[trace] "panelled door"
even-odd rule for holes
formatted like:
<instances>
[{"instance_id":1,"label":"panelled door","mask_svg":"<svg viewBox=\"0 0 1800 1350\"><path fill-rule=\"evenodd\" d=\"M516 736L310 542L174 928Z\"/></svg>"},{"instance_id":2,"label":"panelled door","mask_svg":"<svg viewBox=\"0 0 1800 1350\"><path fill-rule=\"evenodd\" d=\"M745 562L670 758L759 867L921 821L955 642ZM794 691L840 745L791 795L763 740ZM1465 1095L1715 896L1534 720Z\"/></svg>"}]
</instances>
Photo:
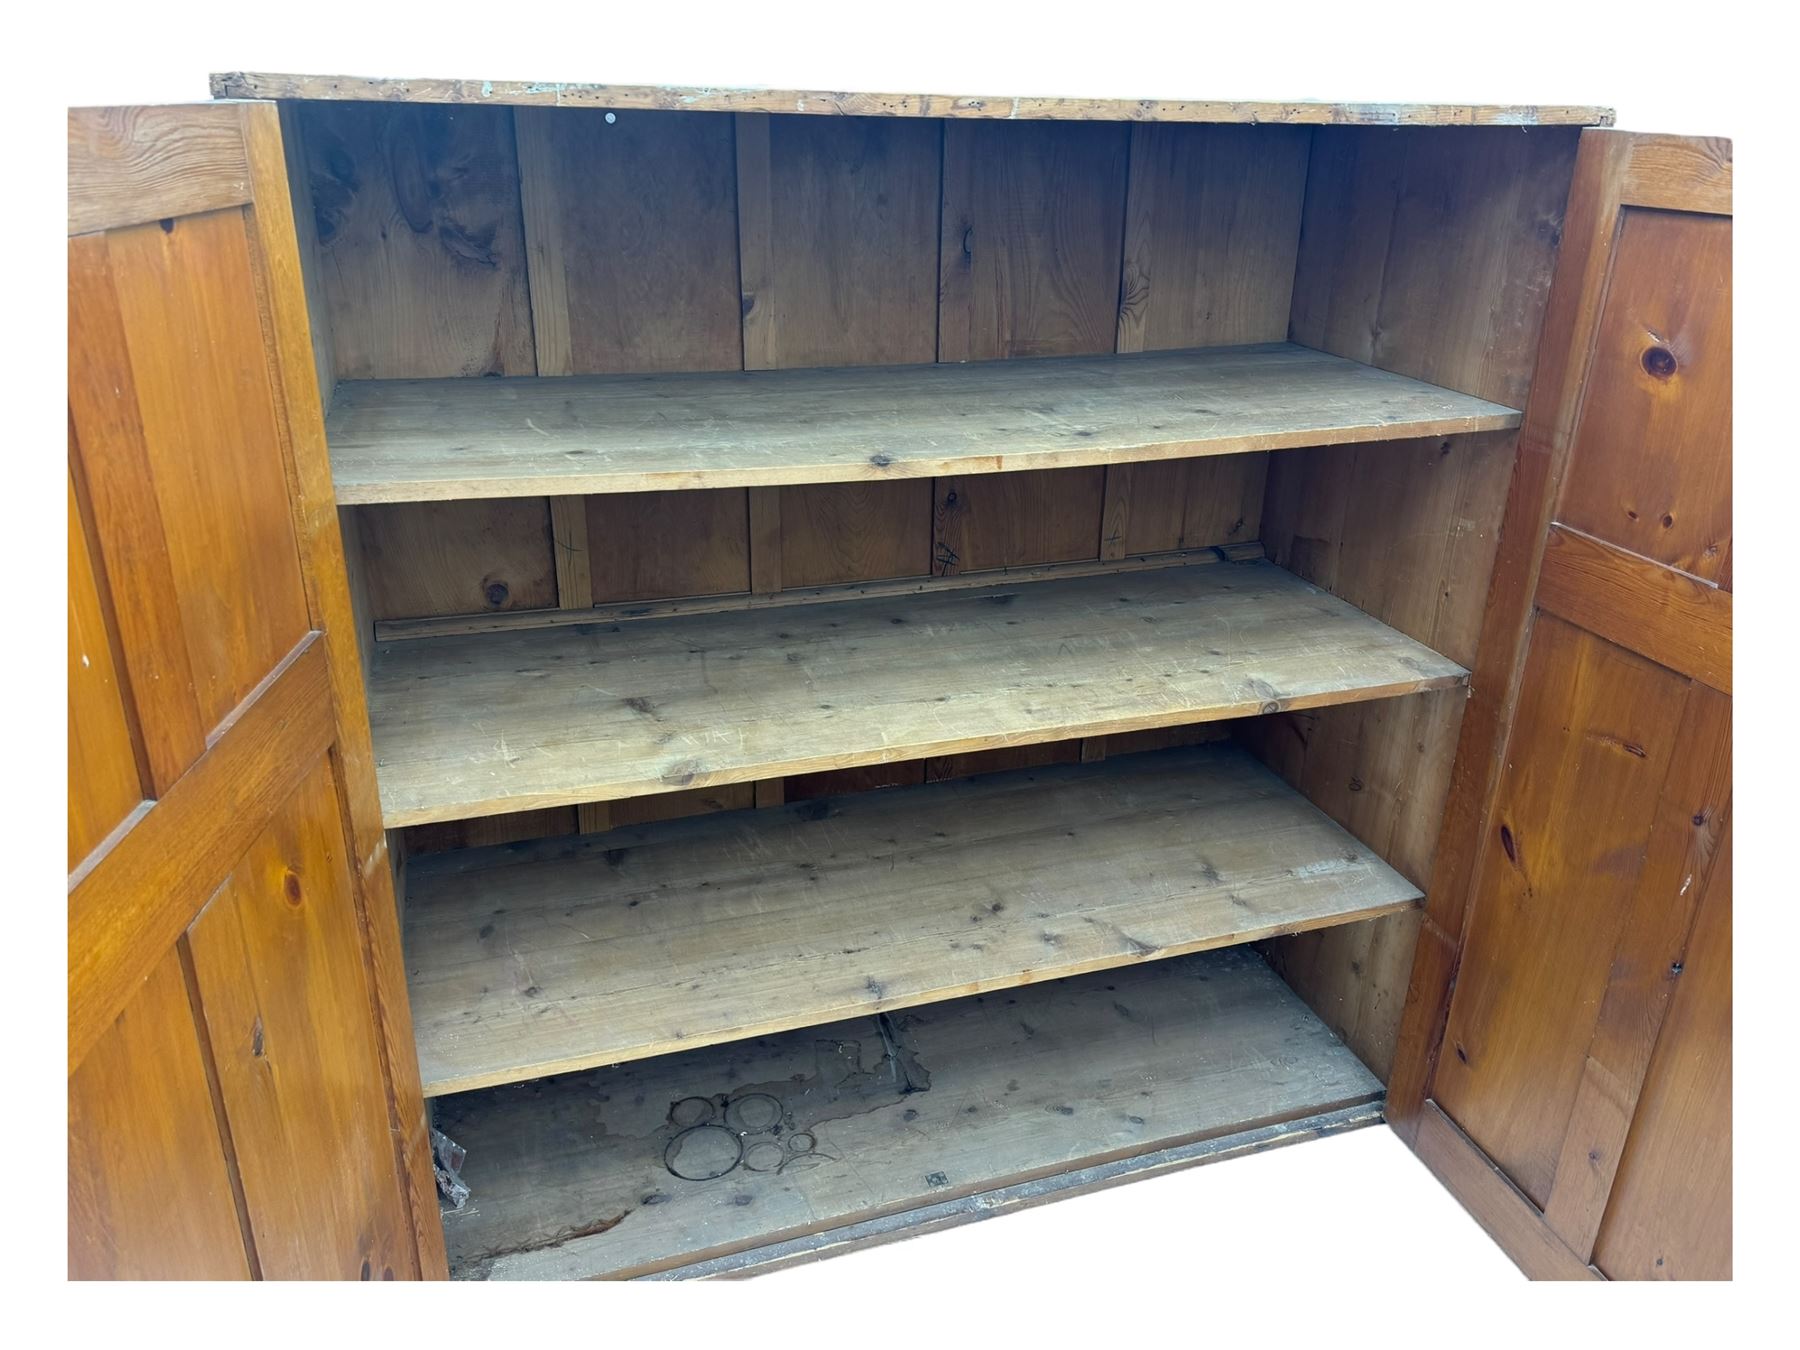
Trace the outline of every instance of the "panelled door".
<instances>
[{"instance_id":1,"label":"panelled door","mask_svg":"<svg viewBox=\"0 0 1800 1350\"><path fill-rule=\"evenodd\" d=\"M1728 1278L1731 1270L1731 150L1728 142L1589 130L1583 139L1477 667L1389 1095L1394 1126L1530 1274L1549 1277Z\"/></svg>"},{"instance_id":2,"label":"panelled door","mask_svg":"<svg viewBox=\"0 0 1800 1350\"><path fill-rule=\"evenodd\" d=\"M72 1277L325 1277L380 1279L442 1274L443 1258L362 691L275 106L222 102L208 106L73 110L69 118L69 1270Z\"/></svg>"}]
</instances>

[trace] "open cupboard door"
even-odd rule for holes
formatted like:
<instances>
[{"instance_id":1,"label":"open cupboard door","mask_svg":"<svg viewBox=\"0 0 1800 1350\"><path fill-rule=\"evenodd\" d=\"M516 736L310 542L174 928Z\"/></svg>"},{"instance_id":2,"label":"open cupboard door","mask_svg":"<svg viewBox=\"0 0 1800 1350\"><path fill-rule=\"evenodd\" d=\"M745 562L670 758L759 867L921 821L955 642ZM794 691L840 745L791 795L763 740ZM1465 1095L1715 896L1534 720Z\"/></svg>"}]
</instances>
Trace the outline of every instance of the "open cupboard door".
<instances>
[{"instance_id":1,"label":"open cupboard door","mask_svg":"<svg viewBox=\"0 0 1800 1350\"><path fill-rule=\"evenodd\" d=\"M222 102L208 106L72 110L69 119L69 1272L72 1277L404 1278L443 1273L444 1260L346 580L275 105Z\"/></svg>"},{"instance_id":2,"label":"open cupboard door","mask_svg":"<svg viewBox=\"0 0 1800 1350\"><path fill-rule=\"evenodd\" d=\"M1396 1129L1529 1275L1559 1278L1729 1278L1731 1271L1731 144L1592 129L1583 133L1559 265L1511 489L1477 668L1408 997L1388 1108Z\"/></svg>"}]
</instances>

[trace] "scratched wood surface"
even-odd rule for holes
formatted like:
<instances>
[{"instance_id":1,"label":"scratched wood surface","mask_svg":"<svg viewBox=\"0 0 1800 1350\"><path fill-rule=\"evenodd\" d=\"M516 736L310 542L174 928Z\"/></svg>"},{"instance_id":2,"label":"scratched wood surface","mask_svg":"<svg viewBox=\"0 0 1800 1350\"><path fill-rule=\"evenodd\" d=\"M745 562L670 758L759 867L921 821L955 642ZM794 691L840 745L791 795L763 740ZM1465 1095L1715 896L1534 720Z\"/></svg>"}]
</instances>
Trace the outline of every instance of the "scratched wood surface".
<instances>
[{"instance_id":1,"label":"scratched wood surface","mask_svg":"<svg viewBox=\"0 0 1800 1350\"><path fill-rule=\"evenodd\" d=\"M1241 716L1252 712L1377 698L1454 685L1466 678L1463 668L1265 561L1098 576L988 590L537 630L496 642L485 635L385 643L374 656L369 706L388 826L618 798L826 769ZM922 635L929 635L929 660L919 660Z\"/></svg>"},{"instance_id":2,"label":"scratched wood surface","mask_svg":"<svg viewBox=\"0 0 1800 1350\"><path fill-rule=\"evenodd\" d=\"M679 110L950 118L1170 121L1360 125L1611 125L1613 110L1590 105L1330 102L1318 100L1255 101L931 94L631 85L578 82L376 77L296 73L224 72L211 75L212 94L225 98L376 100L389 103L480 103L562 107L638 108Z\"/></svg>"},{"instance_id":3,"label":"scratched wood surface","mask_svg":"<svg viewBox=\"0 0 1800 1350\"><path fill-rule=\"evenodd\" d=\"M347 381L339 386L328 426L338 499L345 503L816 483L1080 466L1425 436L1517 426L1517 410L1290 344L1275 343L1238 348L1078 359L798 371L539 380Z\"/></svg>"},{"instance_id":4,"label":"scratched wood surface","mask_svg":"<svg viewBox=\"0 0 1800 1350\"><path fill-rule=\"evenodd\" d=\"M410 875L407 942L410 992L426 1092L438 1096L1216 947L1392 911L1414 903L1420 893L1240 748L1214 745L803 802L776 809L709 815L584 839L415 859Z\"/></svg>"},{"instance_id":5,"label":"scratched wood surface","mask_svg":"<svg viewBox=\"0 0 1800 1350\"><path fill-rule=\"evenodd\" d=\"M439 1125L468 1150L469 1205L444 1219L455 1272L467 1278L575 1278L642 1273L991 1188L1377 1098L1380 1085L1252 953L1232 949L850 1021L630 1065L439 1100Z\"/></svg>"}]
</instances>

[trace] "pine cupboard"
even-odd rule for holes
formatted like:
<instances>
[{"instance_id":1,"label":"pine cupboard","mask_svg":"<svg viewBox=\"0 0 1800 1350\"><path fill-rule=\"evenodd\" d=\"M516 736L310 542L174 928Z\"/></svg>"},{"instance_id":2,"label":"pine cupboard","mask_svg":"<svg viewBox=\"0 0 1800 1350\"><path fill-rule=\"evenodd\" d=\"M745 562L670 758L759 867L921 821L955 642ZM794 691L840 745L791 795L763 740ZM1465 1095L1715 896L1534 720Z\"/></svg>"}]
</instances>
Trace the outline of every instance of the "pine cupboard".
<instances>
[{"instance_id":1,"label":"pine cupboard","mask_svg":"<svg viewBox=\"0 0 1800 1350\"><path fill-rule=\"evenodd\" d=\"M1612 130L1604 108L985 98L228 74L209 105L70 111L69 1264L71 1277L674 1278L743 1274L1385 1120L1533 1277L1730 1278L1731 145Z\"/></svg>"}]
</instances>

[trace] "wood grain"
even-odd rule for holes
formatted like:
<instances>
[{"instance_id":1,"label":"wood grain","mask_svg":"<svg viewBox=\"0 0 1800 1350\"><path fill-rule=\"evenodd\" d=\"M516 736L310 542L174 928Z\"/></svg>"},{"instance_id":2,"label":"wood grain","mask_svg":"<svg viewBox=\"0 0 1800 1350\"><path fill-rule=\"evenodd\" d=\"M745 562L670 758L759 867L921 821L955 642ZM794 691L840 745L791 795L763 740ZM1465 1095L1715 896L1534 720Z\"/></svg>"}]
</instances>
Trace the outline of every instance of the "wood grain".
<instances>
[{"instance_id":1,"label":"wood grain","mask_svg":"<svg viewBox=\"0 0 1800 1350\"><path fill-rule=\"evenodd\" d=\"M1731 839L1727 827L1686 952L1680 982L1638 1102L1635 1120L1595 1249L1595 1263L1613 1279L1723 1280L1732 1278L1732 1008Z\"/></svg>"},{"instance_id":2,"label":"wood grain","mask_svg":"<svg viewBox=\"0 0 1800 1350\"><path fill-rule=\"evenodd\" d=\"M445 1221L457 1274L498 1279L621 1276L664 1268L990 1189L1002 1182L1047 1176L1372 1099L1380 1087L1252 954L1228 950L918 1009L901 1016L859 1019L712 1050L446 1100L439 1106L442 1126L470 1150L467 1178L483 1200ZM677 1125L722 1101L730 1121L772 1127L758 1134L692 1134L676 1147ZM690 1181L670 1173L665 1154L699 1177L721 1170L742 1142L740 1164L714 1181ZM724 1145L722 1159L706 1167L706 1144Z\"/></svg>"},{"instance_id":3,"label":"wood grain","mask_svg":"<svg viewBox=\"0 0 1800 1350\"><path fill-rule=\"evenodd\" d=\"M517 155L510 108L453 109L308 103L301 118L321 265L321 278L338 377L345 380L536 373L521 216Z\"/></svg>"},{"instance_id":4,"label":"wood grain","mask_svg":"<svg viewBox=\"0 0 1800 1350\"><path fill-rule=\"evenodd\" d=\"M944 128L943 205L941 216L938 360L945 362L1100 353L1115 350L1128 138L1125 126L1039 122L998 124L950 122Z\"/></svg>"},{"instance_id":5,"label":"wood grain","mask_svg":"<svg viewBox=\"0 0 1800 1350\"><path fill-rule=\"evenodd\" d=\"M1432 1092L1442 1107L1539 1207L1546 1204L1621 930L1639 894L1647 837L1676 747L1676 735L1690 686L1686 680L1553 618L1537 619L1488 842L1472 899L1473 917Z\"/></svg>"},{"instance_id":6,"label":"wood grain","mask_svg":"<svg viewBox=\"0 0 1800 1350\"><path fill-rule=\"evenodd\" d=\"M1107 466L1099 556L1116 560L1130 555L1237 543L1260 538L1269 460L1267 454L1248 454L1179 461Z\"/></svg>"},{"instance_id":7,"label":"wood grain","mask_svg":"<svg viewBox=\"0 0 1800 1350\"><path fill-rule=\"evenodd\" d=\"M1516 407L1522 406L1529 387L1576 149L1577 132L1547 127L1535 130L1400 131L1336 130L1315 133L1289 336L1299 343Z\"/></svg>"},{"instance_id":8,"label":"wood grain","mask_svg":"<svg viewBox=\"0 0 1800 1350\"><path fill-rule=\"evenodd\" d=\"M323 420L325 390L316 385L320 345L309 332L308 311L315 298L308 261L288 245L298 234L284 187L292 185L296 166L284 147L278 109L252 104L241 109L258 206L251 217L267 347L287 453L287 465L310 614L324 638L336 729L333 753L342 826L352 859L354 918L370 984L370 1010L379 1039L381 1077L363 1082L364 1092L382 1091L406 1214L396 1222L410 1226L408 1261L424 1279L446 1275L441 1226L434 1218L435 1185L412 1045L412 1028L403 996L395 876L404 862L390 858L380 818L367 719L362 637L366 634L366 603L360 616L341 534L342 513L331 492Z\"/></svg>"},{"instance_id":9,"label":"wood grain","mask_svg":"<svg viewBox=\"0 0 1800 1350\"><path fill-rule=\"evenodd\" d=\"M1119 559L1091 559L986 572L953 573L792 588L770 592L756 590L654 601L608 602L585 612L545 610L386 621L375 625L374 636L379 641L536 630L541 628L629 622L693 614L711 614L754 609L781 609L862 599L889 598L993 587L1001 582L1032 582L1263 559L1264 551L1260 541L1132 556Z\"/></svg>"},{"instance_id":10,"label":"wood grain","mask_svg":"<svg viewBox=\"0 0 1800 1350\"><path fill-rule=\"evenodd\" d=\"M735 233L737 208L730 119L651 112L550 111L523 108L514 114L538 374L555 375L741 369Z\"/></svg>"},{"instance_id":11,"label":"wood grain","mask_svg":"<svg viewBox=\"0 0 1800 1350\"><path fill-rule=\"evenodd\" d=\"M994 96L708 88L524 81L354 77L340 75L230 72L211 75L214 97L237 98L376 100L387 103L475 103L565 107L630 108L942 118L1184 121L1361 125L1611 125L1613 110L1594 106L1290 101L1226 101Z\"/></svg>"},{"instance_id":12,"label":"wood grain","mask_svg":"<svg viewBox=\"0 0 1800 1350\"><path fill-rule=\"evenodd\" d=\"M246 300L257 288L243 214L216 213L111 231L106 236L114 287L133 374L136 404L181 617L201 725L210 735L310 628L283 456L283 442L258 313ZM222 572L234 578L229 590L210 581Z\"/></svg>"},{"instance_id":13,"label":"wood grain","mask_svg":"<svg viewBox=\"0 0 1800 1350\"><path fill-rule=\"evenodd\" d=\"M434 1095L512 1082L1242 942L1254 937L1350 921L1411 905L1420 893L1241 750L1214 746L816 801L614 832L579 842L418 859L411 874L407 945L425 1091Z\"/></svg>"},{"instance_id":14,"label":"wood grain","mask_svg":"<svg viewBox=\"0 0 1800 1350\"><path fill-rule=\"evenodd\" d=\"M131 369L131 350L120 312L107 238L102 235L71 240L68 246L69 407L72 476L80 502L93 521L95 539L103 544L94 560L111 601L120 641L120 657L145 758L146 786L153 795L168 789L203 753L206 743L170 546L160 511L150 452Z\"/></svg>"},{"instance_id":15,"label":"wood grain","mask_svg":"<svg viewBox=\"0 0 1800 1350\"><path fill-rule=\"evenodd\" d=\"M1596 1279L1598 1274L1565 1246L1544 1222L1534 1205L1434 1102L1425 1103L1414 1148L1422 1160L1532 1280L1582 1281Z\"/></svg>"},{"instance_id":16,"label":"wood grain","mask_svg":"<svg viewBox=\"0 0 1800 1350\"><path fill-rule=\"evenodd\" d=\"M480 636L388 643L377 654L370 698L386 821L391 826L747 781L786 774L1171 725L1454 686L1465 677L1459 667L1269 564L1252 562L1121 574L973 592L540 630L499 645ZM930 633L930 660L917 660L921 633Z\"/></svg>"},{"instance_id":17,"label":"wood grain","mask_svg":"<svg viewBox=\"0 0 1800 1350\"><path fill-rule=\"evenodd\" d=\"M1731 545L1732 471L1732 222L1729 218L1631 209L1622 212L1605 306L1598 325L1580 422L1575 431L1581 450L1570 462L1557 508L1559 522L1712 583L1718 581ZM1650 446L1679 447L1680 453L1645 453Z\"/></svg>"},{"instance_id":18,"label":"wood grain","mask_svg":"<svg viewBox=\"0 0 1800 1350\"><path fill-rule=\"evenodd\" d=\"M751 590L749 518L745 491L722 489L696 492L655 492L632 495L595 495L586 499L591 598L597 603L741 592Z\"/></svg>"},{"instance_id":19,"label":"wood grain","mask_svg":"<svg viewBox=\"0 0 1800 1350\"><path fill-rule=\"evenodd\" d=\"M73 235L240 206L250 200L249 169L237 110L225 107L76 107L68 110L68 235Z\"/></svg>"},{"instance_id":20,"label":"wood grain","mask_svg":"<svg viewBox=\"0 0 1800 1350\"><path fill-rule=\"evenodd\" d=\"M116 649L94 565L92 543L77 504L71 478L68 494L68 805L67 861L71 871L133 811L146 796L139 768L139 754L120 676Z\"/></svg>"},{"instance_id":21,"label":"wood grain","mask_svg":"<svg viewBox=\"0 0 1800 1350\"><path fill-rule=\"evenodd\" d=\"M1577 1254L1592 1255L1672 993L1685 975L1690 932L1715 867L1726 867L1732 784L1732 710L1729 696L1699 687L1690 693L1645 851L1643 870L1617 945L1577 1092L1564 1132L1553 1184L1544 1208L1547 1222ZM1695 1143L1697 1152L1716 1154L1721 1140L1729 1141L1729 1127L1718 1136Z\"/></svg>"},{"instance_id":22,"label":"wood grain","mask_svg":"<svg viewBox=\"0 0 1800 1350\"><path fill-rule=\"evenodd\" d=\"M1116 349L1121 352L1282 341L1287 337L1311 134L1303 129L1139 123L1132 124L1121 290Z\"/></svg>"},{"instance_id":23,"label":"wood grain","mask_svg":"<svg viewBox=\"0 0 1800 1350\"><path fill-rule=\"evenodd\" d=\"M1515 427L1517 411L1287 343L1236 348L1065 360L803 371L525 380L383 381L340 385L328 426L338 499L346 503L805 484L1068 467L1364 442Z\"/></svg>"},{"instance_id":24,"label":"wood grain","mask_svg":"<svg viewBox=\"0 0 1800 1350\"><path fill-rule=\"evenodd\" d=\"M94 855L71 876L69 890L69 1066L71 1074L162 955L169 950L312 760L330 742L331 712L323 649L311 638L271 674L266 686L222 727L214 747L103 853Z\"/></svg>"},{"instance_id":25,"label":"wood grain","mask_svg":"<svg viewBox=\"0 0 1800 1350\"><path fill-rule=\"evenodd\" d=\"M1602 306L1616 229L1617 191L1633 137L1610 134L1583 136L1567 208L1563 255L1547 305L1535 387L1507 494L1467 713L1462 720L1416 958L1408 987L1389 1095L1391 1118L1404 1139L1415 1135L1437 1059L1466 915L1468 894L1489 828L1489 810L1516 701L1550 512L1580 408L1592 327Z\"/></svg>"},{"instance_id":26,"label":"wood grain","mask_svg":"<svg viewBox=\"0 0 1800 1350\"><path fill-rule=\"evenodd\" d=\"M177 951L170 945L149 970L125 1007L102 1033L68 1083L68 1271L70 1279L246 1279L252 1274L254 1258L242 1229L208 1082L207 1069Z\"/></svg>"},{"instance_id":27,"label":"wood grain","mask_svg":"<svg viewBox=\"0 0 1800 1350\"><path fill-rule=\"evenodd\" d=\"M941 131L932 123L869 118L817 119L752 113L736 117L744 368L752 370L868 364L890 365L929 362L936 357Z\"/></svg>"},{"instance_id":28,"label":"wood grain","mask_svg":"<svg viewBox=\"0 0 1800 1350\"><path fill-rule=\"evenodd\" d=\"M1732 688L1732 594L1558 523L1547 534L1538 595L1539 606L1611 641L1728 694Z\"/></svg>"},{"instance_id":29,"label":"wood grain","mask_svg":"<svg viewBox=\"0 0 1800 1350\"><path fill-rule=\"evenodd\" d=\"M752 494L769 491L780 495L778 541L781 589L814 587L889 578L921 576L930 573L934 485L927 479L888 483L855 483L751 489Z\"/></svg>"},{"instance_id":30,"label":"wood grain","mask_svg":"<svg viewBox=\"0 0 1800 1350\"><path fill-rule=\"evenodd\" d=\"M1105 469L1099 467L946 477L937 481L931 554L933 572L940 575L1067 562L1099 557Z\"/></svg>"},{"instance_id":31,"label":"wood grain","mask_svg":"<svg viewBox=\"0 0 1800 1350\"><path fill-rule=\"evenodd\" d=\"M408 502L357 508L373 620L549 608L560 602L557 566L563 551L553 544L550 508L543 498L523 498L489 502Z\"/></svg>"},{"instance_id":32,"label":"wood grain","mask_svg":"<svg viewBox=\"0 0 1800 1350\"><path fill-rule=\"evenodd\" d=\"M347 851L329 759L318 759L243 856L189 931L193 967L263 1278L386 1279L415 1277L419 1270L397 1177L384 1094L367 1089L383 1078Z\"/></svg>"}]
</instances>

